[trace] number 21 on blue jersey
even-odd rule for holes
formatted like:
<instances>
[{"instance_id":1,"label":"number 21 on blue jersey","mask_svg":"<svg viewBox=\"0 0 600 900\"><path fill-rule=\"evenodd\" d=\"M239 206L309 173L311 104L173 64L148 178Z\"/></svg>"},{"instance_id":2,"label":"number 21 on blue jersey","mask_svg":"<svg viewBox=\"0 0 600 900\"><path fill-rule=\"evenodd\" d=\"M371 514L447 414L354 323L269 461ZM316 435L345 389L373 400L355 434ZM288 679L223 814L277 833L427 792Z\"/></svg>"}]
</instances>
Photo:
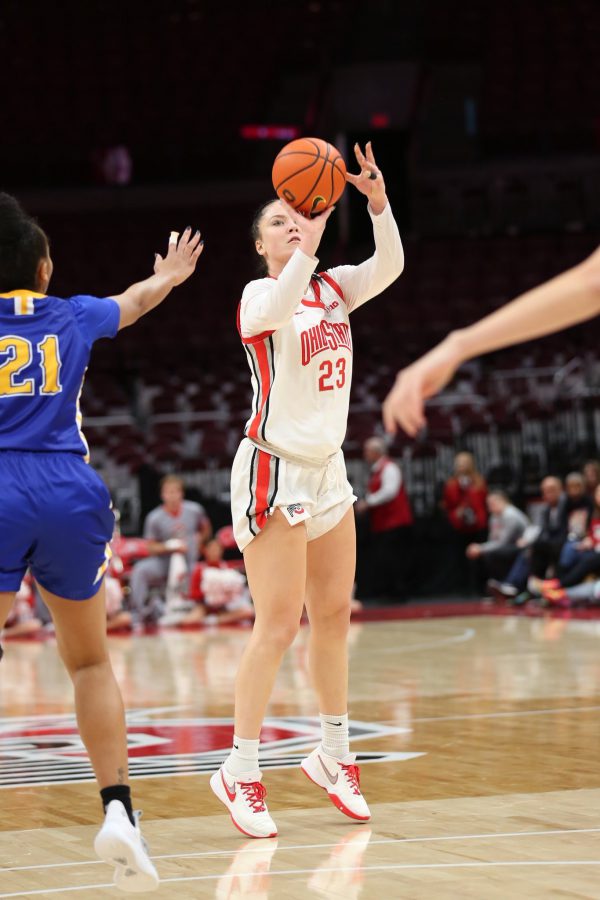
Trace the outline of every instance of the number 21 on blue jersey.
<instances>
[{"instance_id":1,"label":"number 21 on blue jersey","mask_svg":"<svg viewBox=\"0 0 600 900\"><path fill-rule=\"evenodd\" d=\"M36 358L31 343L28 339L15 335L7 335L0 338L0 360L5 356L5 360L0 363L0 397L36 394L34 378L21 376L22 371L32 364ZM56 335L47 335L36 346L43 378L38 393L42 395L53 395L61 392L60 373L61 362L58 338Z\"/></svg>"}]
</instances>

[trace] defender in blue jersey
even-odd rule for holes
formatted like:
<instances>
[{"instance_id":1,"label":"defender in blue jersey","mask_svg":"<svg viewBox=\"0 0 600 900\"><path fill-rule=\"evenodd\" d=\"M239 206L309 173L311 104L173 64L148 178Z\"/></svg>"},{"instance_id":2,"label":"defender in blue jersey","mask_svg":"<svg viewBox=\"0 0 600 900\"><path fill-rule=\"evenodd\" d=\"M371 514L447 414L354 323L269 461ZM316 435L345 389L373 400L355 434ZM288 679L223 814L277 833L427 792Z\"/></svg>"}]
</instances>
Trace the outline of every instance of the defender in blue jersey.
<instances>
[{"instance_id":1,"label":"defender in blue jersey","mask_svg":"<svg viewBox=\"0 0 600 900\"><path fill-rule=\"evenodd\" d=\"M158 886L158 876L146 852L133 812L127 777L127 738L122 699L110 665L106 640L106 619L103 577L107 565L114 522L109 493L99 476L88 464L88 448L82 432L79 400L92 346L101 337L111 337L163 301L172 289L192 275L203 247L199 232L186 229L181 238L172 231L166 258L156 255L154 275L111 298L102 299L84 295L62 299L46 294L53 270L47 236L12 197L0 192L0 628L6 620L26 569L30 568L54 620L59 650L74 684L78 726L97 778L106 816L94 845L100 857L115 866L115 885L127 891L152 890Z\"/></svg>"}]
</instances>

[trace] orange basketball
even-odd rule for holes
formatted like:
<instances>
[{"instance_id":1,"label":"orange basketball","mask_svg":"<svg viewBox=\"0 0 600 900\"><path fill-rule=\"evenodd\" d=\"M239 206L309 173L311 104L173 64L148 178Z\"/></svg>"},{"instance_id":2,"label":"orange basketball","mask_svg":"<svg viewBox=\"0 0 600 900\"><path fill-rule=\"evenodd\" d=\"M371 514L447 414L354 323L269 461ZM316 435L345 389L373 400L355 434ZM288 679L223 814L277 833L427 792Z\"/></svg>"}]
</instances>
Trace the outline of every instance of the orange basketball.
<instances>
[{"instance_id":1,"label":"orange basketball","mask_svg":"<svg viewBox=\"0 0 600 900\"><path fill-rule=\"evenodd\" d=\"M302 138L293 141L284 146L275 159L272 172L273 185L278 196L299 211L306 215L314 215L324 211L338 200L346 186L346 167L342 156L334 146L323 140L316 138Z\"/></svg>"}]
</instances>

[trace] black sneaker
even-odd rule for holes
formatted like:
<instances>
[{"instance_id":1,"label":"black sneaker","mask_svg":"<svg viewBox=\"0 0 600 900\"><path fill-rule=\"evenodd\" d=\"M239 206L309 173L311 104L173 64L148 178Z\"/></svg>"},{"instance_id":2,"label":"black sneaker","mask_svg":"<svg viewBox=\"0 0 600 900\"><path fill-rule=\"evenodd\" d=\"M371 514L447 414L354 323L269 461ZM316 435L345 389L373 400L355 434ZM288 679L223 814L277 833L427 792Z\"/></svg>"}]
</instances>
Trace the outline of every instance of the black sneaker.
<instances>
[{"instance_id":1,"label":"black sneaker","mask_svg":"<svg viewBox=\"0 0 600 900\"><path fill-rule=\"evenodd\" d=\"M532 594L526 591L520 593L516 596L508 599L508 605L515 607L521 607L527 604L532 598Z\"/></svg>"}]
</instances>

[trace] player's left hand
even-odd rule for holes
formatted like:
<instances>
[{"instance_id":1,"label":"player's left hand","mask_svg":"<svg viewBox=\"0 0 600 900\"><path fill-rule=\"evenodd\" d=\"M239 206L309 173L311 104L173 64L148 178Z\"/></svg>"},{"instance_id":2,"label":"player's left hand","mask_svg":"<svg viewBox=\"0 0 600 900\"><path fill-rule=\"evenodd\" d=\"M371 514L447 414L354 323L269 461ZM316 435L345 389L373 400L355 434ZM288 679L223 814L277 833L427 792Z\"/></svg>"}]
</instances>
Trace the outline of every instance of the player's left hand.
<instances>
[{"instance_id":1,"label":"player's left hand","mask_svg":"<svg viewBox=\"0 0 600 900\"><path fill-rule=\"evenodd\" d=\"M450 336L414 363L399 372L394 385L383 404L383 419L386 430L392 434L396 433L399 424L408 435L413 437L425 426L425 401L440 391L451 379L462 362Z\"/></svg>"},{"instance_id":2,"label":"player's left hand","mask_svg":"<svg viewBox=\"0 0 600 900\"><path fill-rule=\"evenodd\" d=\"M180 238L177 232L173 232L169 242L167 254L164 258L159 254L155 254L155 261L154 270L155 274L164 275L172 282L173 286L179 285L185 281L193 274L198 260L204 248L204 242L201 238L199 229L193 234L191 226L187 226Z\"/></svg>"},{"instance_id":3,"label":"player's left hand","mask_svg":"<svg viewBox=\"0 0 600 900\"><path fill-rule=\"evenodd\" d=\"M362 152L357 142L354 147L355 156L362 172L357 175L347 172L346 177L347 181L354 185L357 189L369 199L369 204L372 210L376 215L382 212L387 202L386 190L382 172L378 167L374 158L371 141L365 145L365 153Z\"/></svg>"}]
</instances>

